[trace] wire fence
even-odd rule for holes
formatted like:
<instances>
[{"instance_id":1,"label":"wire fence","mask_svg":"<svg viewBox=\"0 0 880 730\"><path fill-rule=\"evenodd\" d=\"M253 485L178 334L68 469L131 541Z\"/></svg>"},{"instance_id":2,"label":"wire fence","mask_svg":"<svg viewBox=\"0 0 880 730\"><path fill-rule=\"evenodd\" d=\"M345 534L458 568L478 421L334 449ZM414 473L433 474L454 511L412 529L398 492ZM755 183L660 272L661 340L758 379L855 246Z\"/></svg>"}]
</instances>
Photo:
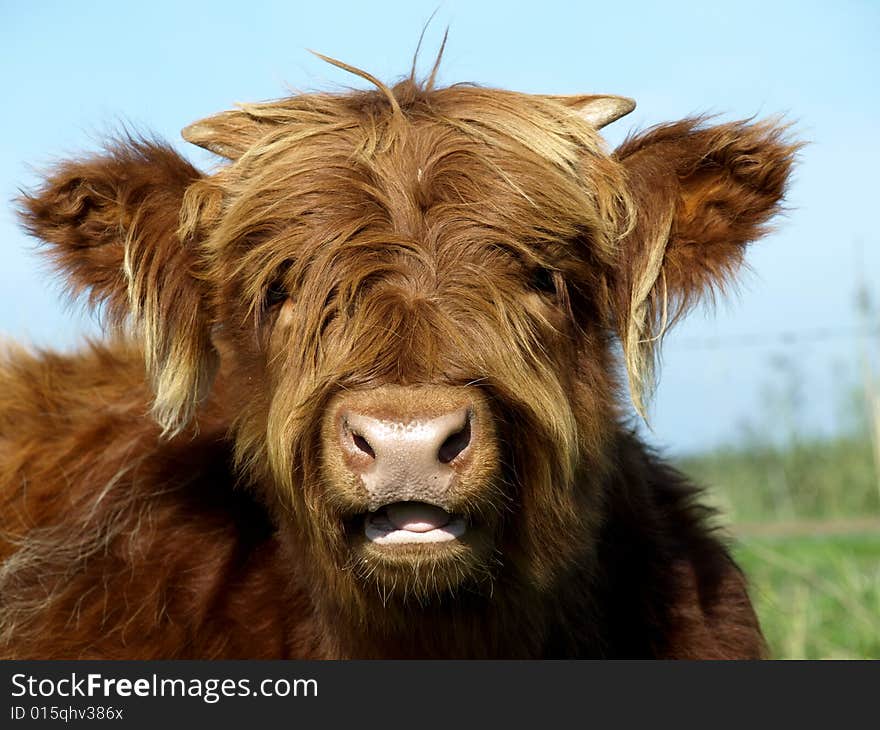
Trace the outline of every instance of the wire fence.
<instances>
[{"instance_id":1,"label":"wire fence","mask_svg":"<svg viewBox=\"0 0 880 730\"><path fill-rule=\"evenodd\" d=\"M783 346L839 340L880 337L880 326L868 329L855 327L828 327L800 330L781 331L774 333L751 333L729 336L688 337L670 341L675 349L690 350L711 350L715 349Z\"/></svg>"}]
</instances>

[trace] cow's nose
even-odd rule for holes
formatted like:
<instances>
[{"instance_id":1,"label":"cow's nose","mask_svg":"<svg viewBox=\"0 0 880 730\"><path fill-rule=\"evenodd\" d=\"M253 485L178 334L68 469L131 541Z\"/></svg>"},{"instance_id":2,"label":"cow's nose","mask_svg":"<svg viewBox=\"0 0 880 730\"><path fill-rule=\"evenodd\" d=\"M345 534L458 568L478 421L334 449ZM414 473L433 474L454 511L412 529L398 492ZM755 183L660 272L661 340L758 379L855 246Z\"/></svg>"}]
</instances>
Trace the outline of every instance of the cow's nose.
<instances>
[{"instance_id":1,"label":"cow's nose","mask_svg":"<svg viewBox=\"0 0 880 730\"><path fill-rule=\"evenodd\" d=\"M438 415L386 416L349 409L342 409L339 435L346 463L351 470L360 476L369 495L372 510L395 501L423 501L443 506L447 501L449 487L457 472L466 466L473 435L473 408L461 407Z\"/></svg>"}]
</instances>

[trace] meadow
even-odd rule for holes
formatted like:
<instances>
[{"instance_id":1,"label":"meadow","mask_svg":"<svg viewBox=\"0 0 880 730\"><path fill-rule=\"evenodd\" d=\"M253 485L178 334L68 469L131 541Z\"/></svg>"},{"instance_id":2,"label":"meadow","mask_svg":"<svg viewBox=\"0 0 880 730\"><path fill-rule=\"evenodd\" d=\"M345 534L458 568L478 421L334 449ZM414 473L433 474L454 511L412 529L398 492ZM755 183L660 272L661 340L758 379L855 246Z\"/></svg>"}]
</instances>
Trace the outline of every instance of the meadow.
<instances>
[{"instance_id":1,"label":"meadow","mask_svg":"<svg viewBox=\"0 0 880 730\"><path fill-rule=\"evenodd\" d=\"M731 537L734 553L749 578L753 599L774 658L797 659L832 658L880 658L880 481L875 444L866 425L835 439L809 439L797 436L774 446L758 440L679 460L680 467L699 482L707 486L710 499L719 510L719 522Z\"/></svg>"}]
</instances>

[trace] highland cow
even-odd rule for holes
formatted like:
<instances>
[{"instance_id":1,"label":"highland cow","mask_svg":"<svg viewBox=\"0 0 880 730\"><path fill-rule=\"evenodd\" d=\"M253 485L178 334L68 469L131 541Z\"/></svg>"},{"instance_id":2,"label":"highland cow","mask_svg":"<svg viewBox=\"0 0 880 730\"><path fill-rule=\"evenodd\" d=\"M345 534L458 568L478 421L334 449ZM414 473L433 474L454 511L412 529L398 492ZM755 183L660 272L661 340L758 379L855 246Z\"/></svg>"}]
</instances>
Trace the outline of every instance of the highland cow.
<instances>
[{"instance_id":1,"label":"highland cow","mask_svg":"<svg viewBox=\"0 0 880 730\"><path fill-rule=\"evenodd\" d=\"M0 653L7 658L760 657L766 650L743 576L717 534L698 490L634 435L629 399L640 414L651 391L657 345L668 325L706 293L724 285L781 204L796 148L779 124L686 119L634 134L609 153L598 130L633 109L631 100L610 96L545 96L408 78L391 87L347 66L376 86L370 91L304 94L238 108L188 126L182 136L226 160L213 174L203 174L163 142L127 136L93 157L61 163L20 204L24 225L40 239L74 294L85 294L107 319L107 338L71 354L11 350L0 367Z\"/></svg>"}]
</instances>

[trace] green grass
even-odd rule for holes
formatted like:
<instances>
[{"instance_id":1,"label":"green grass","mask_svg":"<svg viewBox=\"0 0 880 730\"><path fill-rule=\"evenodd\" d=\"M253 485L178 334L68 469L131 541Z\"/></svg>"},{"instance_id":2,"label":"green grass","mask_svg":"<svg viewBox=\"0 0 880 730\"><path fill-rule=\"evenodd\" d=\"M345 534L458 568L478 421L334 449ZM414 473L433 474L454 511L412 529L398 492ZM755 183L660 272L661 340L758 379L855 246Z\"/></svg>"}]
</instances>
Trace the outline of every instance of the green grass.
<instances>
[{"instance_id":1,"label":"green grass","mask_svg":"<svg viewBox=\"0 0 880 730\"><path fill-rule=\"evenodd\" d=\"M792 439L787 445L771 446L756 439L750 443L680 460L679 465L693 480L708 487L708 500L721 511L721 520L739 540L735 554L750 580L752 596L774 658L880 658L880 481L868 437L845 436L830 440Z\"/></svg>"},{"instance_id":2,"label":"green grass","mask_svg":"<svg viewBox=\"0 0 880 730\"><path fill-rule=\"evenodd\" d=\"M880 517L880 479L874 465L872 448L869 439L849 436L831 440L799 439L784 446L775 446L756 444L724 449L679 460L681 469L698 483L710 487L710 496L728 520L735 523L750 522L787 522L800 519L832 519L873 515Z\"/></svg>"},{"instance_id":3,"label":"green grass","mask_svg":"<svg viewBox=\"0 0 880 730\"><path fill-rule=\"evenodd\" d=\"M752 596L773 656L777 658L802 659L829 658L880 658L880 533L814 537L743 538L736 550L736 556L749 578Z\"/></svg>"}]
</instances>

